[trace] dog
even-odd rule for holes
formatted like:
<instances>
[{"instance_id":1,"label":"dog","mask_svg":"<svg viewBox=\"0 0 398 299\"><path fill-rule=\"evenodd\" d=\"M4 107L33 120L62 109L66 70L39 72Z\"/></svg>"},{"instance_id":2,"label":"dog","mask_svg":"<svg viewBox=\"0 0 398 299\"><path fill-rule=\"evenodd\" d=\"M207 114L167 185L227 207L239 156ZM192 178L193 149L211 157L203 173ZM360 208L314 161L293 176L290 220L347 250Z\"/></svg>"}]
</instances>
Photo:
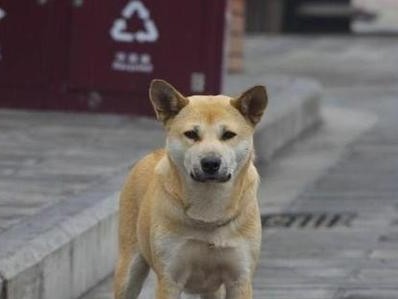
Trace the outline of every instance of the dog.
<instances>
[{"instance_id":1,"label":"dog","mask_svg":"<svg viewBox=\"0 0 398 299\"><path fill-rule=\"evenodd\" d=\"M254 165L253 133L266 108L268 100L265 86L255 86L236 98L221 95L213 96L198 95L185 97L166 81L152 80L149 95L158 120L163 123L166 133L166 144L164 149L154 151L136 163L128 176L120 196L119 237L119 252L114 281L114 294L116 299L137 299L150 268L157 276L156 299L169 299L180 298L182 292L200 295L202 299L247 299L252 298L252 279L259 255L261 242L261 222L257 198L259 176Z\"/></svg>"}]
</instances>

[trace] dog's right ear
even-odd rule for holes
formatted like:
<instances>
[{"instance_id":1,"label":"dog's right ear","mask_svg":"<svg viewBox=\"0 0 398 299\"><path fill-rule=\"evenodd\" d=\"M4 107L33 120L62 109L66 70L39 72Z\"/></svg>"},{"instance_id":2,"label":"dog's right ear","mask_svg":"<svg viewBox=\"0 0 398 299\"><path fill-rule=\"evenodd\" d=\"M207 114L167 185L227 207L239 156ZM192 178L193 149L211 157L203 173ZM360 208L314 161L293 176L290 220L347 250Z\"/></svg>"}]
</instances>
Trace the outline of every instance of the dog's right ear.
<instances>
[{"instance_id":1,"label":"dog's right ear","mask_svg":"<svg viewBox=\"0 0 398 299\"><path fill-rule=\"evenodd\" d=\"M231 104L240 111L243 116L254 126L260 121L268 102L268 98L265 86L255 86L244 92L239 98L231 100Z\"/></svg>"},{"instance_id":2,"label":"dog's right ear","mask_svg":"<svg viewBox=\"0 0 398 299\"><path fill-rule=\"evenodd\" d=\"M150 85L149 96L155 111L157 118L165 124L167 121L177 115L182 108L186 106L190 101L182 95L170 84L163 80L153 79Z\"/></svg>"}]
</instances>

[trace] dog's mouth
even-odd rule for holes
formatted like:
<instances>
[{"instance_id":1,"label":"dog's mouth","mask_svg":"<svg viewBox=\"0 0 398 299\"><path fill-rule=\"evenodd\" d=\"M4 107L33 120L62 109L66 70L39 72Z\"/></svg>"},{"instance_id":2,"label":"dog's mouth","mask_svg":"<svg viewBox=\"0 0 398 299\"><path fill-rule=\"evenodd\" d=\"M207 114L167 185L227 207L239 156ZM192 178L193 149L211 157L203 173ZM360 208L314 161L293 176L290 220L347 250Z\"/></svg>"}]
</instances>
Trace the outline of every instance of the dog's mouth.
<instances>
[{"instance_id":1,"label":"dog's mouth","mask_svg":"<svg viewBox=\"0 0 398 299\"><path fill-rule=\"evenodd\" d=\"M228 173L224 175L214 174L216 175L202 174L191 172L190 176L194 181L203 183L207 182L224 183L230 180L232 176L230 173Z\"/></svg>"}]
</instances>

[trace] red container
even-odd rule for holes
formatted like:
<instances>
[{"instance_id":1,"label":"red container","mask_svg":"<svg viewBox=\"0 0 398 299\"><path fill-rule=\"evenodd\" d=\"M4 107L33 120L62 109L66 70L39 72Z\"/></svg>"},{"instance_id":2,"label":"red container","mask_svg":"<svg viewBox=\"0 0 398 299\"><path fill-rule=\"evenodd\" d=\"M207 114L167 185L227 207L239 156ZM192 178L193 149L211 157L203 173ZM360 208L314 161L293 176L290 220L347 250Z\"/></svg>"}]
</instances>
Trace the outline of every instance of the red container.
<instances>
[{"instance_id":1,"label":"red container","mask_svg":"<svg viewBox=\"0 0 398 299\"><path fill-rule=\"evenodd\" d=\"M149 82L154 78L167 79L185 94L201 93L218 94L221 85L225 19L225 0L175 0L171 1L137 0L126 1L88 0L59 1L41 0L36 1L20 0L1 0L0 7L6 14L0 21L0 44L2 57L0 61L0 106L64 110L71 110L144 114L153 114L147 98Z\"/></svg>"}]
</instances>

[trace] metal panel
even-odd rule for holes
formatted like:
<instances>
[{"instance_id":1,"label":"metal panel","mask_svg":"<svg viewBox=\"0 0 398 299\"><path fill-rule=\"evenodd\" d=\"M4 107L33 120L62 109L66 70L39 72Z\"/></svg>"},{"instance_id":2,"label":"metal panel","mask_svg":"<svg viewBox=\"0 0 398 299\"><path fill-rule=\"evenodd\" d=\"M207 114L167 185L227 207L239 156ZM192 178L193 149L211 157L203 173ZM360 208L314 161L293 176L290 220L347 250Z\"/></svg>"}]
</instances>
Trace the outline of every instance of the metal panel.
<instances>
[{"instance_id":1,"label":"metal panel","mask_svg":"<svg viewBox=\"0 0 398 299\"><path fill-rule=\"evenodd\" d=\"M12 87L29 87L27 88L42 86L48 82L46 70L47 63L44 51L48 38L49 18L49 8L45 5L40 5L35 1L24 1L22 6L18 1L6 0L1 2L0 6L3 12L3 16L0 20L0 45L1 49L0 68L0 85Z\"/></svg>"},{"instance_id":2,"label":"metal panel","mask_svg":"<svg viewBox=\"0 0 398 299\"><path fill-rule=\"evenodd\" d=\"M67 60L69 49L70 16L72 5L71 1L54 1L40 0L32 1L24 0L17 1L5 0L0 3L1 14L0 23L0 46L1 50L0 69L0 106L18 108L49 109L48 102L55 104L66 91L68 64Z\"/></svg>"},{"instance_id":3,"label":"metal panel","mask_svg":"<svg viewBox=\"0 0 398 299\"><path fill-rule=\"evenodd\" d=\"M220 84L224 23L225 1L190 1L178 0L167 2L135 0L129 1L99 1L84 2L86 3L74 10L72 18L72 35L70 69L70 87L73 91L89 94L91 99L91 107L102 110L106 106L112 111L139 111L144 114L153 113L146 96L150 79L162 78L170 81L185 94L209 92L219 92ZM124 93L126 104L120 101ZM119 102L113 95L118 94Z\"/></svg>"},{"instance_id":4,"label":"metal panel","mask_svg":"<svg viewBox=\"0 0 398 299\"><path fill-rule=\"evenodd\" d=\"M121 0L109 1L103 0L89 1L85 0L59 1L38 0L34 1L23 0L17 1L5 0L0 3L2 11L0 22L0 42L2 57L0 61L0 106L28 108L145 114L153 114L147 96L149 83L152 78L162 78L171 82L185 94L200 93L218 93L221 85L222 62L225 20L225 0L195 0L191 1L177 0L170 2L150 0Z\"/></svg>"},{"instance_id":5,"label":"metal panel","mask_svg":"<svg viewBox=\"0 0 398 299\"><path fill-rule=\"evenodd\" d=\"M21 3L19 1L5 0L0 2L1 15L0 22L0 102L4 106L39 108L43 106L43 99L39 96L35 99L28 95L27 96L21 95L21 90L30 90L32 95L39 92L37 91L48 84L48 64L45 50L49 35L48 24L50 12L50 8L46 5L42 5L35 1L25 1Z\"/></svg>"}]
</instances>

